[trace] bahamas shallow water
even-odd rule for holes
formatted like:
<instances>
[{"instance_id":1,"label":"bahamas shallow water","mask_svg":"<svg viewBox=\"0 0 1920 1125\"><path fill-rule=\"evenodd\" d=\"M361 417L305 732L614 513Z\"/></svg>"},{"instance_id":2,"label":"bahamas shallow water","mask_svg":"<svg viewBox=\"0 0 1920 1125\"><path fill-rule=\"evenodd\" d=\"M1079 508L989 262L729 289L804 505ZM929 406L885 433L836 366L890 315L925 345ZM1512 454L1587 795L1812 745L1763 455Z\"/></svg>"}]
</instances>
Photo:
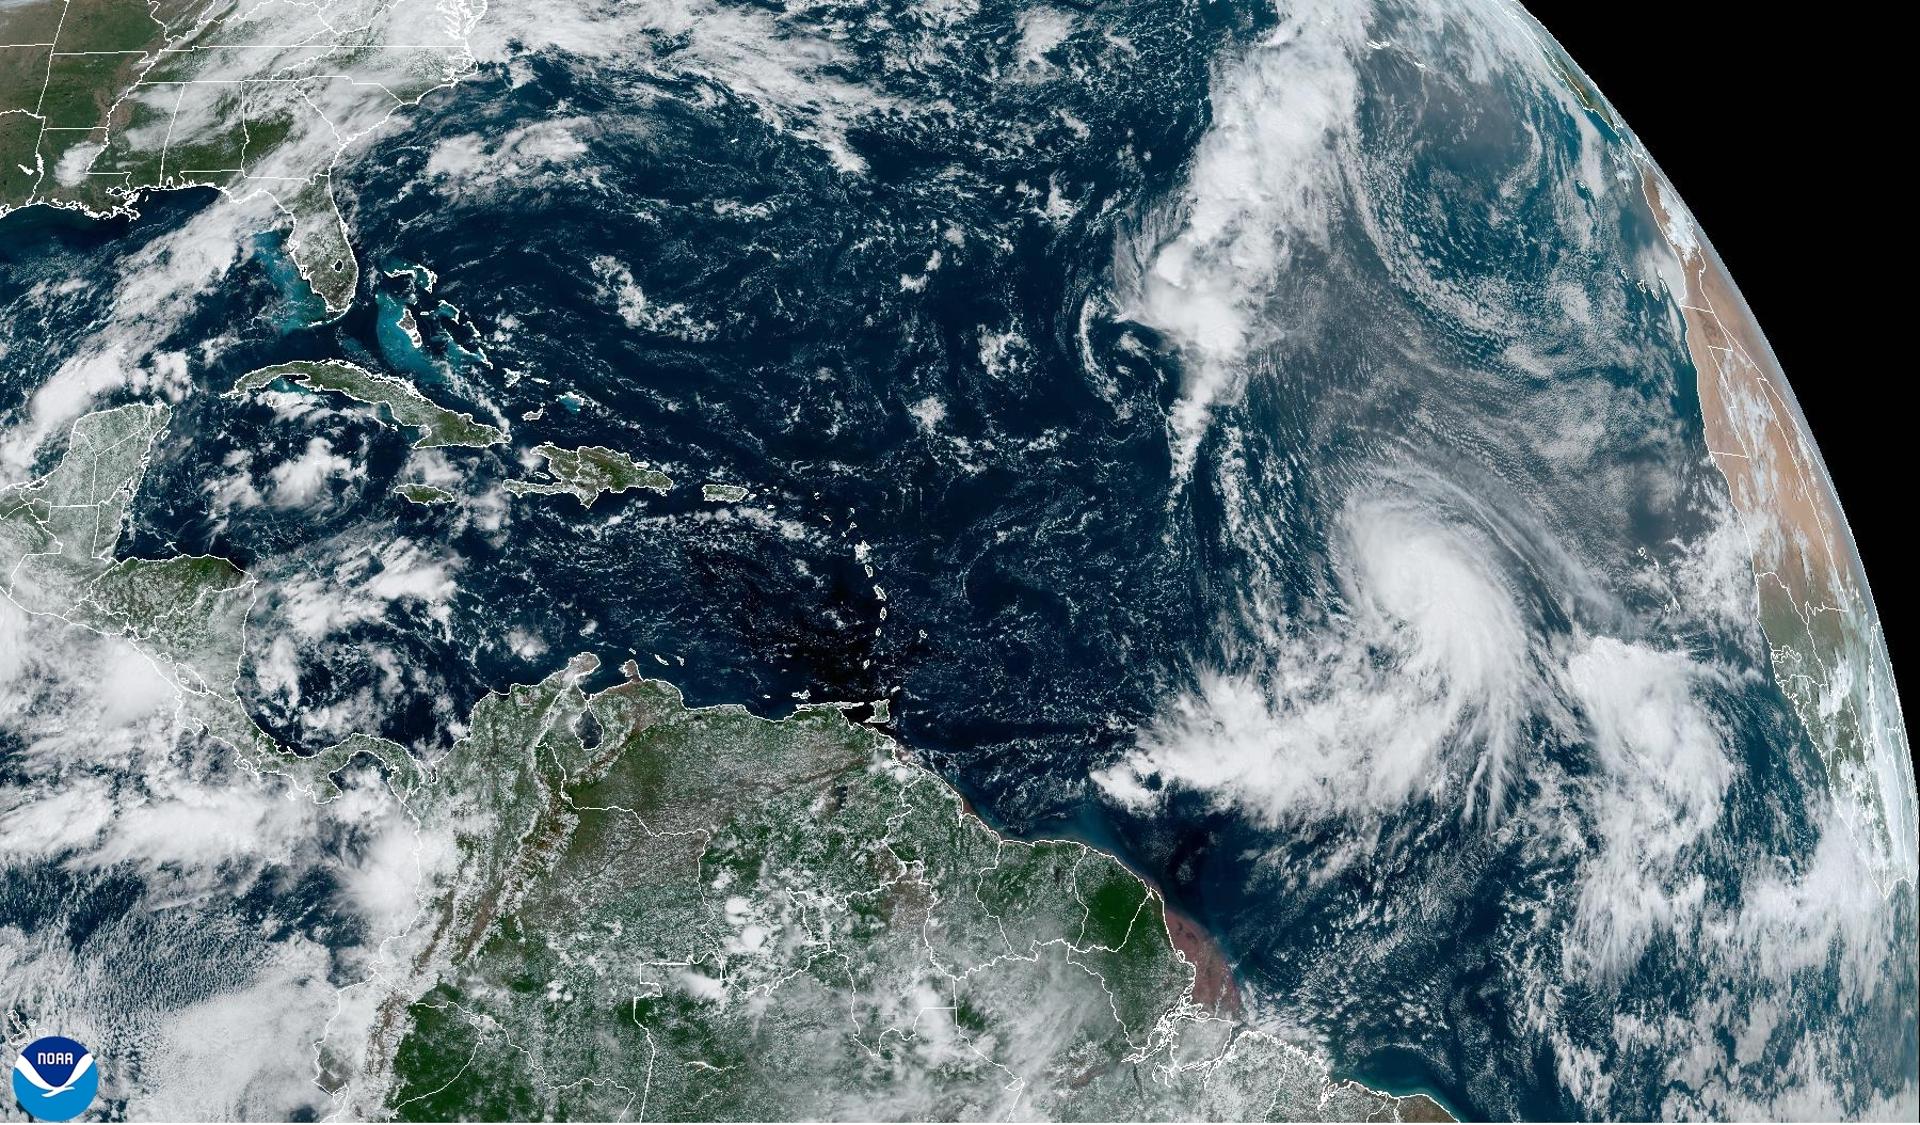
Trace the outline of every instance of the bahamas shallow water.
<instances>
[{"instance_id":1,"label":"bahamas shallow water","mask_svg":"<svg viewBox=\"0 0 1920 1125\"><path fill-rule=\"evenodd\" d=\"M1825 1081L1859 1113L1915 1070L1912 886L1813 937L1781 901L1839 870L1816 759L1776 684L1728 550L1725 487L1708 459L1682 326L1657 270L1663 244L1621 132L1565 85L1526 25L1497 8L1134 4L1057 13L1067 31L1035 55L1028 12L987 4L963 32L857 24L816 79L866 91L783 117L741 90L769 80L749 55L708 56L697 34L639 34L626 52L525 54L430 102L342 174L367 278L355 309L334 324L301 327L301 296L272 240L175 338L218 339L139 498L130 552L227 555L265 582L241 689L263 727L307 747L365 728L434 754L485 691L538 678L579 649L673 680L695 704L738 702L777 717L797 700L892 701L897 734L998 824L1021 834L1071 834L1117 851L1220 939L1257 1017L1324 1046L1343 1073L1401 1092L1429 1090L1467 1117L1633 1117L1734 1109ZM514 446L605 444L666 470L681 486L667 496L500 499L496 484L526 469L507 449L445 453L472 505L423 509L390 491L412 463L404 436L357 411L220 398L248 368L325 355L411 376L434 398L509 424ZM208 197L156 198L133 226L21 214L6 219L0 271L24 286L179 229ZM358 551L380 572L445 584L446 596L311 631L310 615L350 613L303 586L305 576ZM365 466L307 505L229 503L219 482L314 450ZM1622 731L1647 714L1672 737L1667 760L1620 768ZM741 506L699 500L708 480L752 489ZM1891 949L1895 973L1862 987L1855 966ZM4 389L12 408L33 388L30 370ZM1906 1031L1850 1046L1862 1026ZM77 292L61 315L98 315ZM424 352L397 324L412 310Z\"/></svg>"}]
</instances>

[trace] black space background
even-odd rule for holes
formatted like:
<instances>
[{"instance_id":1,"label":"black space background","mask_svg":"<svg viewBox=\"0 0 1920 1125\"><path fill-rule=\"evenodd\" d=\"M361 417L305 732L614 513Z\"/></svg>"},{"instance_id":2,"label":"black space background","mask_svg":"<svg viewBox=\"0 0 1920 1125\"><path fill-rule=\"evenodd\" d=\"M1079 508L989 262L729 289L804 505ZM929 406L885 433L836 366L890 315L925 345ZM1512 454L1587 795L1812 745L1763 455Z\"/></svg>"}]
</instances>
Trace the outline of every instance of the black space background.
<instances>
[{"instance_id":1,"label":"black space background","mask_svg":"<svg viewBox=\"0 0 1920 1125\"><path fill-rule=\"evenodd\" d=\"M1534 0L1527 6L1595 81L1663 168L1730 269L1788 375L1832 475L1865 564L1909 717L1920 714L1920 625L1908 573L1916 457L1920 457L1909 402L1914 360L1900 339L1916 327L1914 313L1893 307L1911 288L1898 280L1910 240L1911 175L1894 175L1882 162L1904 146L1905 125L1895 119L1878 83L1867 82L1886 56L1872 44L1872 27L1839 7L1784 15L1752 3L1620 2L1583 4Z\"/></svg>"}]
</instances>

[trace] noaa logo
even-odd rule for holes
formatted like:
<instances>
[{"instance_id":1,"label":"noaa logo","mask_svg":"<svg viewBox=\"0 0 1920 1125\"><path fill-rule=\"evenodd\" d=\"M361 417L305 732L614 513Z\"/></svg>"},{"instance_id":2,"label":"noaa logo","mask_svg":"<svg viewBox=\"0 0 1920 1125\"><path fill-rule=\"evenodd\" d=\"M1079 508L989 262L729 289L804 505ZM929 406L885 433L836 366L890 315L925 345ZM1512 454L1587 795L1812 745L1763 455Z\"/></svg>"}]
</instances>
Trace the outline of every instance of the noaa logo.
<instances>
[{"instance_id":1,"label":"noaa logo","mask_svg":"<svg viewBox=\"0 0 1920 1125\"><path fill-rule=\"evenodd\" d=\"M68 1121L82 1114L93 1102L98 1086L98 1073L92 1054L78 1041L58 1036L47 1036L29 1043L20 1053L14 1064L12 1079L14 1091L21 1107L33 1118L45 1121Z\"/></svg>"}]
</instances>

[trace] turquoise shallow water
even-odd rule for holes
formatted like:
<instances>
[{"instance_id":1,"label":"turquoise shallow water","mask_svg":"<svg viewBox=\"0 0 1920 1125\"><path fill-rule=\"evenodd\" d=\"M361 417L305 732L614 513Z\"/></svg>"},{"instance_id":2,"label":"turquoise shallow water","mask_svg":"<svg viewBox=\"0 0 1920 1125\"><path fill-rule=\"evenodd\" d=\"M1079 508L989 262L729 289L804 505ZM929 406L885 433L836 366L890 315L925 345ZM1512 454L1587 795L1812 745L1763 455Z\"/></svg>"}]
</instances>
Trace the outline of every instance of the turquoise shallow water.
<instances>
[{"instance_id":1,"label":"turquoise shallow water","mask_svg":"<svg viewBox=\"0 0 1920 1125\"><path fill-rule=\"evenodd\" d=\"M1855 1115L1913 1089L1914 896L1830 903L1819 891L1850 879L1818 762L1779 691L1738 583L1723 588L1725 489L1706 456L1692 369L1630 138L1573 93L1529 29L1492 6L1129 4L1086 8L1055 47L1023 62L1021 12L993 3L940 53L907 51L901 26L840 25L834 76L869 93L871 104L767 108L746 76L670 35L609 58L534 55L430 102L340 175L366 268L355 308L317 326L273 238L163 342L235 341L202 364L137 504L131 551L222 553L263 580L240 687L258 721L289 743L326 742L325 716L364 707L377 732L432 755L486 690L539 678L580 647L671 678L691 700L784 715L796 699L891 700L900 737L1011 832L1076 835L1119 853L1215 935L1234 962L1250 1014L1326 1051L1336 1071L1477 1117L1763 1116L1801 1106ZM420 468L400 433L329 405L295 421L215 394L254 365L325 355L410 377L438 401L508 425L512 447L443 455L463 496L487 499L534 443L607 445L662 468L682 486L667 495L435 510L397 500L390 486ZM405 541L450 559L454 591L437 611L403 601L314 637L299 631L301 582L365 546ZM172 196L134 228L22 213L0 224L0 293L121 260L207 204ZM0 901L0 921L84 942L137 914L138 884L87 890L47 863ZM313 506L221 506L208 486L249 456L258 486L319 437L357 468ZM37 332L21 304L6 305L8 418L83 340ZM320 885L238 901L222 924L352 931ZM436 147L471 138L505 156L468 180L433 171ZM569 130L581 153L547 162L511 147L534 124ZM707 480L751 486L751 511L700 501ZM65 324L107 318L101 299L81 291L59 310Z\"/></svg>"}]
</instances>

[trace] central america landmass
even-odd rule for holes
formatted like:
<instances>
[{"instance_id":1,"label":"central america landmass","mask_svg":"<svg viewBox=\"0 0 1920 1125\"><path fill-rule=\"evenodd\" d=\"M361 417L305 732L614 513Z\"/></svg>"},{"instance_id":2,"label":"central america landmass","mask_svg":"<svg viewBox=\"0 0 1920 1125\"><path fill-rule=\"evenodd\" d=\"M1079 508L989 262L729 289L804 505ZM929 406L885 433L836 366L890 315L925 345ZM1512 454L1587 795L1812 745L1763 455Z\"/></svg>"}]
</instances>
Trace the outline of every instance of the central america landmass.
<instances>
[{"instance_id":1,"label":"central america landmass","mask_svg":"<svg viewBox=\"0 0 1920 1125\"><path fill-rule=\"evenodd\" d=\"M221 558L115 559L123 521L170 416L165 406L128 405L83 416L47 475L0 491L0 559L9 598L26 610L129 639L163 669L190 717L258 774L282 777L310 799L397 801L416 828L419 909L341 991L340 1011L317 1043L316 1081L342 1110L371 1118L671 1118L1445 1119L1444 1109L1422 1094L1400 1099L1333 1076L1319 1056L1247 1025L1237 1012L1229 967L1207 937L1115 858L1077 841L1014 841L995 832L899 744L834 705L806 705L784 720L763 719L736 705L689 709L673 685L640 677L631 661L620 683L589 693L599 660L584 653L542 682L490 695L475 706L463 737L438 760L422 763L397 744L359 734L312 755L283 749L251 720L235 689L256 581ZM117 1092L137 1116L138 1088Z\"/></svg>"}]
</instances>

